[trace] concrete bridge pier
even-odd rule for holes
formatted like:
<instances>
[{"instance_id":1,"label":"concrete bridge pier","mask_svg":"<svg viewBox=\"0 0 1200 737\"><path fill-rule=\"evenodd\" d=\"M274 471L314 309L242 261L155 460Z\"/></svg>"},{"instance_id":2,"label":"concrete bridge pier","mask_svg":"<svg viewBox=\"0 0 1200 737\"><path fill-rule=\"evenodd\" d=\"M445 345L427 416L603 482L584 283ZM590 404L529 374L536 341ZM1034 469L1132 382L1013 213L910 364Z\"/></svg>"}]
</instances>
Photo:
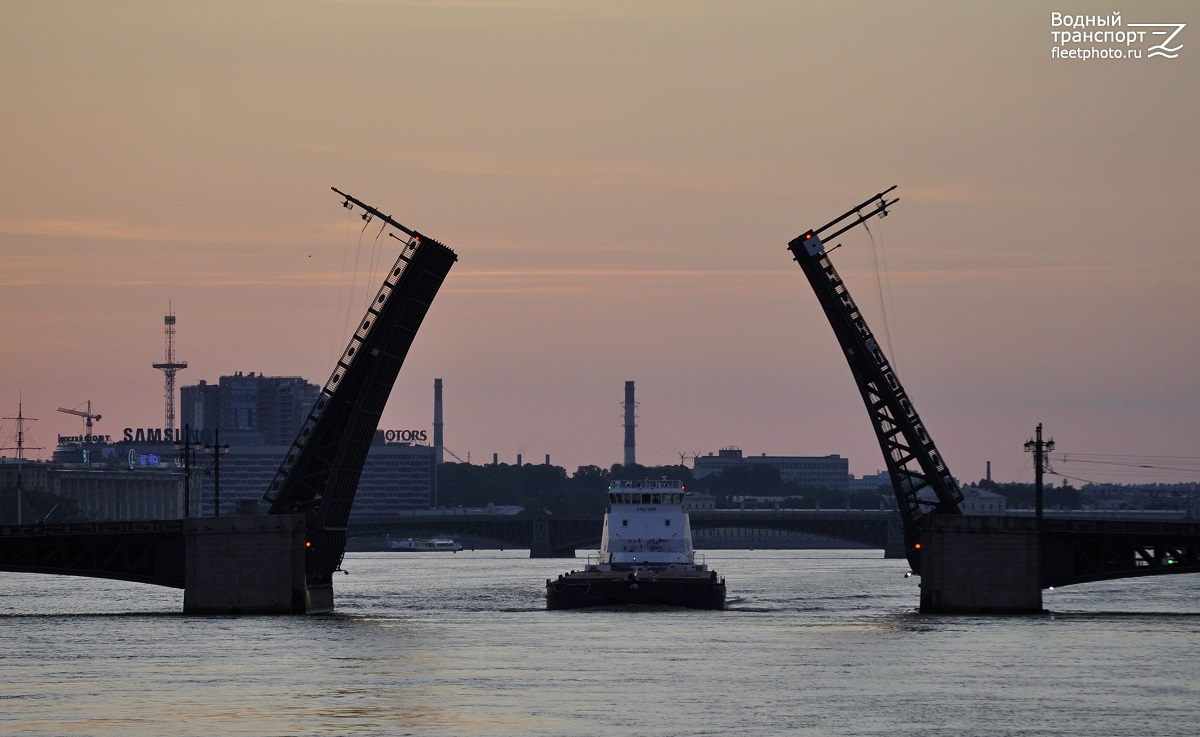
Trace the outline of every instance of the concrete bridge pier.
<instances>
[{"instance_id":1,"label":"concrete bridge pier","mask_svg":"<svg viewBox=\"0 0 1200 737\"><path fill-rule=\"evenodd\" d=\"M903 522L899 512L894 512L887 517L887 536L884 548L884 559L901 559L907 557L903 530Z\"/></svg>"},{"instance_id":2,"label":"concrete bridge pier","mask_svg":"<svg viewBox=\"0 0 1200 737\"><path fill-rule=\"evenodd\" d=\"M551 542L549 519L543 515L534 519L532 539L530 547L530 558L575 558L575 548L573 544L565 545L556 545Z\"/></svg>"},{"instance_id":3,"label":"concrete bridge pier","mask_svg":"<svg viewBox=\"0 0 1200 737\"><path fill-rule=\"evenodd\" d=\"M303 514L189 518L184 523L184 612L196 614L299 614L333 611L332 585L308 589L305 582L305 523Z\"/></svg>"},{"instance_id":4,"label":"concrete bridge pier","mask_svg":"<svg viewBox=\"0 0 1200 737\"><path fill-rule=\"evenodd\" d=\"M576 550L574 546L562 546L556 547L552 546L548 543L541 544L535 543L530 550L530 558L534 559L549 558L576 558Z\"/></svg>"},{"instance_id":5,"label":"concrete bridge pier","mask_svg":"<svg viewBox=\"0 0 1200 737\"><path fill-rule=\"evenodd\" d=\"M1003 517L932 515L922 519L921 578L920 612L925 613L970 614L1022 614L1043 612L1041 590L1041 538L1037 519L1022 517Z\"/></svg>"}]
</instances>

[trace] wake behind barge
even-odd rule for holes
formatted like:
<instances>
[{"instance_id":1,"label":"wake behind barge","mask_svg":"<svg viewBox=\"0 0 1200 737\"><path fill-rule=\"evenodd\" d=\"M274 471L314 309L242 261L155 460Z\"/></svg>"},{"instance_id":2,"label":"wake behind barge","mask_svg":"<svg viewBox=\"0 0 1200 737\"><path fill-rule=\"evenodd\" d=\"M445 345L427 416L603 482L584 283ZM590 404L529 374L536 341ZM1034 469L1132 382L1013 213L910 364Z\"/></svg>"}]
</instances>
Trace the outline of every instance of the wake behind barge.
<instances>
[{"instance_id":1,"label":"wake behind barge","mask_svg":"<svg viewBox=\"0 0 1200 737\"><path fill-rule=\"evenodd\" d=\"M610 511L605 514L601 546L597 562L588 564L582 571L574 571L546 581L547 606L549 610L618 605L661 605L713 610L725 608L726 582L703 563L696 560L687 512L683 508L684 487L677 481L619 481L613 482L609 490Z\"/></svg>"}]
</instances>

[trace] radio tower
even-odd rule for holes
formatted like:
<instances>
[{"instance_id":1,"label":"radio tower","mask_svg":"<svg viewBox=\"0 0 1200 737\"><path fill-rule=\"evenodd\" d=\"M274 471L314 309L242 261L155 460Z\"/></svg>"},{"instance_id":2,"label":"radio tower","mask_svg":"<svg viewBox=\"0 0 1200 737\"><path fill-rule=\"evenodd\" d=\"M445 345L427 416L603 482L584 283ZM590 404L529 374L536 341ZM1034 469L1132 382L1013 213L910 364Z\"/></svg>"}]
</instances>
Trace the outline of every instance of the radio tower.
<instances>
[{"instance_id":1,"label":"radio tower","mask_svg":"<svg viewBox=\"0 0 1200 737\"><path fill-rule=\"evenodd\" d=\"M164 316L165 336L165 362L153 364L153 368L162 370L164 374L164 390L165 408L164 427L174 438L175 424L175 404L174 400L175 378L177 371L187 367L187 362L176 362L174 344L176 319L169 304L168 314Z\"/></svg>"}]
</instances>

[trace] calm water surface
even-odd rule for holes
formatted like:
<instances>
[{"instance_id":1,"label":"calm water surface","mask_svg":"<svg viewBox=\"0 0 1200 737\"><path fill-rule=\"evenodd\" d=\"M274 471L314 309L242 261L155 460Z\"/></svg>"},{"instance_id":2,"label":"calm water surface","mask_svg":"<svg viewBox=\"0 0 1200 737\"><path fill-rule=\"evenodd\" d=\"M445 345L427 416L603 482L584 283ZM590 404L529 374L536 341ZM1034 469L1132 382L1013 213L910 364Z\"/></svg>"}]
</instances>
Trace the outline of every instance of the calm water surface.
<instances>
[{"instance_id":1,"label":"calm water surface","mask_svg":"<svg viewBox=\"0 0 1200 737\"><path fill-rule=\"evenodd\" d=\"M452 554L350 554L336 586L338 614L318 617L184 617L179 591L97 580L0 573L0 735L1103 735L1198 735L1200 727L1200 575L1090 584L1045 593L1050 614L1024 617L932 617L916 614L919 578L904 579L905 562L882 559L878 551L710 551L707 562L727 578L731 608L720 613L654 609L545 612L543 580L582 564L581 560L529 560L525 551L481 551Z\"/></svg>"}]
</instances>

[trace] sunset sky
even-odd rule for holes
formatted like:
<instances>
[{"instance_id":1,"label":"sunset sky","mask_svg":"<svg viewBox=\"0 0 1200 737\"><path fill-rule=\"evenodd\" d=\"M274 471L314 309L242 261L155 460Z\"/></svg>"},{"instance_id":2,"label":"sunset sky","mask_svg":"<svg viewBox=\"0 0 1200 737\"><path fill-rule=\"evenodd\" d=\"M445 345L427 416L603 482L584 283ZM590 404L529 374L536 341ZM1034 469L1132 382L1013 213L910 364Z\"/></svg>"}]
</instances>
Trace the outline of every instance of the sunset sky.
<instances>
[{"instance_id":1,"label":"sunset sky","mask_svg":"<svg viewBox=\"0 0 1200 737\"><path fill-rule=\"evenodd\" d=\"M1113 3L511 1L47 2L0 0L0 22L0 416L32 415L30 456L49 457L58 435L80 433L82 421L55 410L92 401L100 433L163 424L163 313L176 312L180 387L243 370L324 382L364 304L397 251L342 207L333 185L452 247L460 255L413 346L382 421L383 428L430 428L434 378L445 381L446 446L463 460L550 461L563 467L621 462L623 382L637 381L639 463L661 464L735 445L748 454L846 456L858 476L885 468L866 412L818 302L786 247L789 240L894 183L900 200L891 216L845 237L833 257L956 477L978 481L990 459L995 480L1033 480L1031 457L1022 448L1040 421L1056 442L1059 471L1080 480L1200 481L1200 6L1193 2ZM1052 59L1051 12L1106 15L1118 9L1124 23L1184 23L1177 59ZM16 423L5 420L0 438L10 446Z\"/></svg>"}]
</instances>

